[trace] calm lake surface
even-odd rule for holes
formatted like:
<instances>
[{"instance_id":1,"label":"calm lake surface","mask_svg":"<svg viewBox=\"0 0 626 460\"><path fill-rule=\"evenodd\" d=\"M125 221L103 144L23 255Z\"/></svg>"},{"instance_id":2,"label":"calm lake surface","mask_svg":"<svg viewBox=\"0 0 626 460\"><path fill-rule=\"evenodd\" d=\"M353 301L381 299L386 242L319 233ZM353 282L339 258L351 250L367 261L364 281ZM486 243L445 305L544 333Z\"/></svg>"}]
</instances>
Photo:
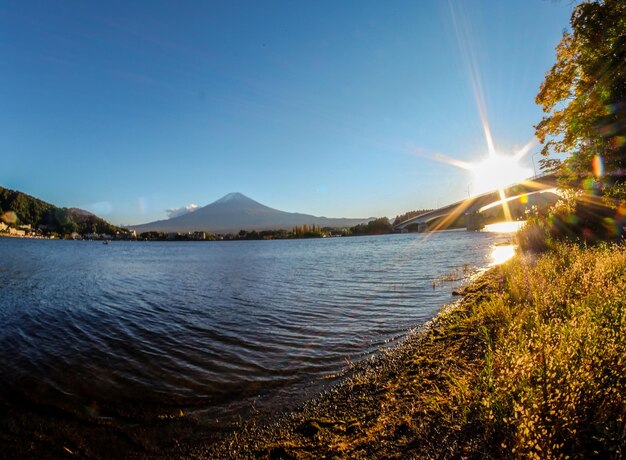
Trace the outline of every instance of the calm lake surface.
<instances>
[{"instance_id":1,"label":"calm lake surface","mask_svg":"<svg viewBox=\"0 0 626 460\"><path fill-rule=\"evenodd\" d=\"M461 282L432 285L434 280L466 264L476 267L488 267L495 244L510 240L509 234L454 232L304 240L218 242L132 242L58 241L0 238L0 361L1 443L19 447L35 433L53 449L66 447L104 457L129 450L156 452L161 448L172 448L177 441L210 440L237 420L264 411L286 408L330 383L326 376L344 371L350 362L362 360L404 336L412 328L434 317L441 305L454 301L451 292Z\"/></svg>"}]
</instances>

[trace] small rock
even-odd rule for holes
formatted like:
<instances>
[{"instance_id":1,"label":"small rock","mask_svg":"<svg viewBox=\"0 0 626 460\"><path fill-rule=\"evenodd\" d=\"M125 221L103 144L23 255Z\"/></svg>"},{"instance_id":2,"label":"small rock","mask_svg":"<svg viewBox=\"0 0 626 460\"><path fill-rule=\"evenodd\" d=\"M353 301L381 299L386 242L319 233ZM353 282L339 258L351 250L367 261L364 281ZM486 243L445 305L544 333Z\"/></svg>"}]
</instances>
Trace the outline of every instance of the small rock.
<instances>
[{"instance_id":1,"label":"small rock","mask_svg":"<svg viewBox=\"0 0 626 460\"><path fill-rule=\"evenodd\" d=\"M280 447L276 447L271 449L269 453L269 459L272 460L296 460L296 458L288 453L281 445Z\"/></svg>"},{"instance_id":2,"label":"small rock","mask_svg":"<svg viewBox=\"0 0 626 460\"><path fill-rule=\"evenodd\" d=\"M307 420L296 428L297 432L307 437L312 437L318 434L320 430L319 425L315 422L311 420Z\"/></svg>"}]
</instances>

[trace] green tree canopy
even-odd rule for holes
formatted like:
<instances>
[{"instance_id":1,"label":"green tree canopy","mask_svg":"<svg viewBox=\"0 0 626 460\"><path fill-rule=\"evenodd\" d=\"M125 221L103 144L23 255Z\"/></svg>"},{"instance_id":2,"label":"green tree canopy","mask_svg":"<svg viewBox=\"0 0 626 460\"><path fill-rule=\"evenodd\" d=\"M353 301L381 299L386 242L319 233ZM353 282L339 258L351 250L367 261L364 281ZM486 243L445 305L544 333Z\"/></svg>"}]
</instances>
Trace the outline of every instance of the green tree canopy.
<instances>
[{"instance_id":1,"label":"green tree canopy","mask_svg":"<svg viewBox=\"0 0 626 460\"><path fill-rule=\"evenodd\" d=\"M45 228L47 232L54 232L64 234L70 234L75 231L81 233L95 232L113 235L118 233L126 234L127 230L117 227L90 213L76 208L60 208L31 196L18 191L4 188L0 186L0 209L13 212L17 218L17 224L29 224L36 228Z\"/></svg>"},{"instance_id":2,"label":"green tree canopy","mask_svg":"<svg viewBox=\"0 0 626 460\"><path fill-rule=\"evenodd\" d=\"M366 224L360 224L351 228L351 233L354 235L369 235L386 234L392 232L392 227L387 217L381 217L370 221Z\"/></svg>"},{"instance_id":3,"label":"green tree canopy","mask_svg":"<svg viewBox=\"0 0 626 460\"><path fill-rule=\"evenodd\" d=\"M595 191L609 198L615 198L623 202L626 198L626 2L622 0L598 0L584 2L575 8L571 17L571 31L565 33L556 49L557 59L555 64L546 75L536 99L546 114L536 128L536 134L544 146L542 153L547 157L553 153L565 155L565 159L547 158L541 161L544 168L560 173L563 184Z\"/></svg>"}]
</instances>

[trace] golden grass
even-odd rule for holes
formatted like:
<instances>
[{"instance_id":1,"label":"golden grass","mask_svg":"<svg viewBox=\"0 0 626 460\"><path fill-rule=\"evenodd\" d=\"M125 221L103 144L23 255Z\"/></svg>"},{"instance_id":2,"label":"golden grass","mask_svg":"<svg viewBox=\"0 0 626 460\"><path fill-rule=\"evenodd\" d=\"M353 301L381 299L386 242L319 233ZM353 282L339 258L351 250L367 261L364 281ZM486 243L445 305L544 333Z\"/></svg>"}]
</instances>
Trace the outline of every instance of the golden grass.
<instances>
[{"instance_id":1,"label":"golden grass","mask_svg":"<svg viewBox=\"0 0 626 460\"><path fill-rule=\"evenodd\" d=\"M480 417L490 446L507 454L526 458L623 457L626 440L626 318L624 305L626 301L626 248L613 244L586 250L574 245L557 244L553 251L540 256L534 261L519 256L502 268L506 282L505 289L487 302L477 304L475 314L495 325L489 333L489 342L480 389Z\"/></svg>"}]
</instances>

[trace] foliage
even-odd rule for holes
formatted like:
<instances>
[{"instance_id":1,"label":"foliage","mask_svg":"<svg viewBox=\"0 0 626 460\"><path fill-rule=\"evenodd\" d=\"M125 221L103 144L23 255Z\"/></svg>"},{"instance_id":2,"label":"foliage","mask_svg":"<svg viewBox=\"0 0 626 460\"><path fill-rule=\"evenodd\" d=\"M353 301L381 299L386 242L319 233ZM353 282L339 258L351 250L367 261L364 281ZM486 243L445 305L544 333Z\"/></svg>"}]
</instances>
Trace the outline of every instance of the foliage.
<instances>
[{"instance_id":1,"label":"foliage","mask_svg":"<svg viewBox=\"0 0 626 460\"><path fill-rule=\"evenodd\" d=\"M623 238L626 221L626 205L619 205L616 210L607 205L600 199L593 200L588 197L583 200L577 193L569 192L546 212L539 212L534 208L528 213L526 224L516 235L517 241L522 250L540 252L553 248L557 243L567 241L582 244L594 244L605 241L619 241Z\"/></svg>"},{"instance_id":2,"label":"foliage","mask_svg":"<svg viewBox=\"0 0 626 460\"><path fill-rule=\"evenodd\" d=\"M149 232L144 232L138 235L138 238L142 240L165 240L167 236L167 234L163 232L153 231L147 231Z\"/></svg>"},{"instance_id":3,"label":"foliage","mask_svg":"<svg viewBox=\"0 0 626 460\"><path fill-rule=\"evenodd\" d=\"M394 226L409 219L417 216L424 213L432 211L432 209L420 209L422 210L417 210L409 211L400 215L396 216L394 220L392 225Z\"/></svg>"},{"instance_id":4,"label":"foliage","mask_svg":"<svg viewBox=\"0 0 626 460\"><path fill-rule=\"evenodd\" d=\"M104 220L86 211L74 208L60 208L21 192L0 187L0 208L7 212L14 212L17 217L16 225L25 225L30 224L33 228L38 229L47 234L55 233L66 234L77 232L81 234L90 233L96 233L112 235L128 233L125 229L110 224Z\"/></svg>"},{"instance_id":5,"label":"foliage","mask_svg":"<svg viewBox=\"0 0 626 460\"><path fill-rule=\"evenodd\" d=\"M292 235L296 238L318 238L323 236L322 230L321 230L320 226L316 225L309 225L305 224L301 226L295 226L292 231Z\"/></svg>"},{"instance_id":6,"label":"foliage","mask_svg":"<svg viewBox=\"0 0 626 460\"><path fill-rule=\"evenodd\" d=\"M47 219L55 206L20 192L0 187L0 206L5 212L12 211L16 213L19 220L18 224L29 224L34 225Z\"/></svg>"},{"instance_id":7,"label":"foliage","mask_svg":"<svg viewBox=\"0 0 626 460\"><path fill-rule=\"evenodd\" d=\"M565 34L556 49L557 62L546 75L536 99L546 114L536 128L536 134L544 146L542 153L547 157L552 153L569 155L563 160L558 158L541 160L544 169L557 171L561 177L563 185L575 188L582 186L607 198L624 201L626 197L626 124L626 20L626 3L622 0L598 0L585 2L577 6L571 16L572 31Z\"/></svg>"},{"instance_id":8,"label":"foliage","mask_svg":"<svg viewBox=\"0 0 626 460\"><path fill-rule=\"evenodd\" d=\"M368 222L367 224L360 224L351 228L351 233L354 235L369 235L386 234L392 232L392 227L387 217L381 217Z\"/></svg>"}]
</instances>

